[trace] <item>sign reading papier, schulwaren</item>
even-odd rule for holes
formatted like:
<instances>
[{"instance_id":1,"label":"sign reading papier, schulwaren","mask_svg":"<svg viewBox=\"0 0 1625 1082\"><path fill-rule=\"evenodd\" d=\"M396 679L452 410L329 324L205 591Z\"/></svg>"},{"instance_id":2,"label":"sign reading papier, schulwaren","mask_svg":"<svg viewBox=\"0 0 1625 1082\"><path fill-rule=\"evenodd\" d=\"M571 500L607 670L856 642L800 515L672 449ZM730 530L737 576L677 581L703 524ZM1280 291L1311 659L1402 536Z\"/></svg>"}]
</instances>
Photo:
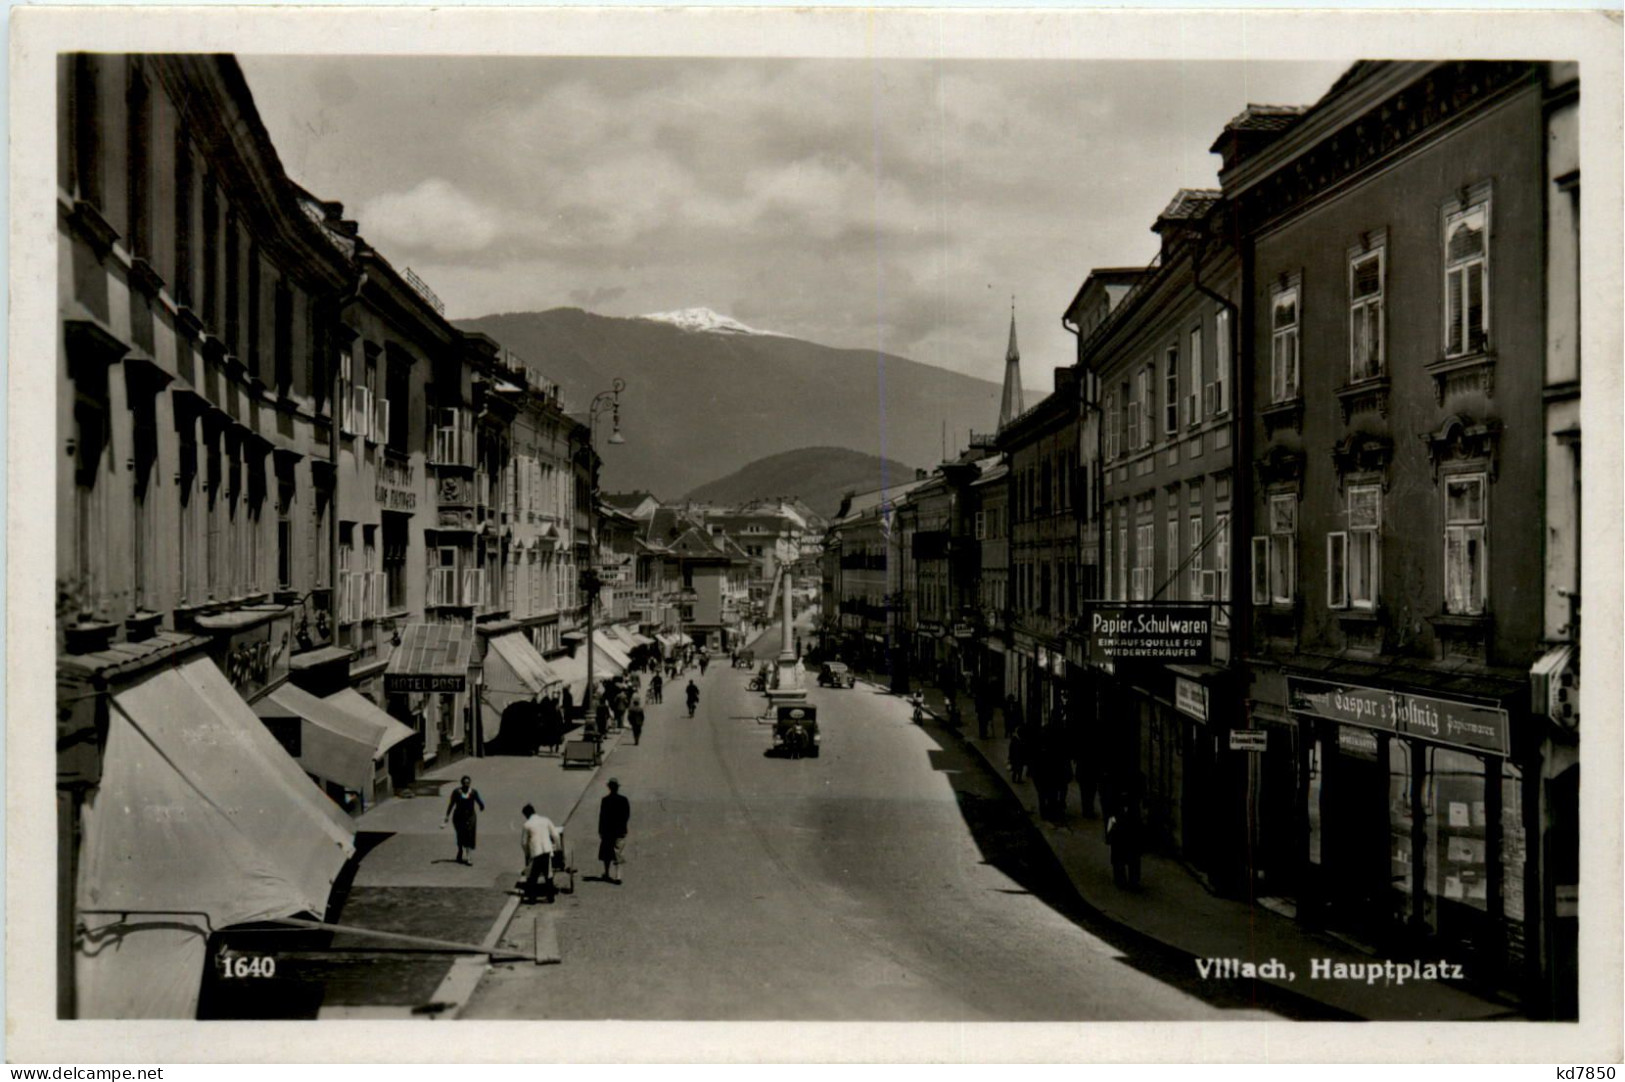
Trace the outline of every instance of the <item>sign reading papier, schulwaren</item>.
<instances>
[{"instance_id":1,"label":"sign reading papier, schulwaren","mask_svg":"<svg viewBox=\"0 0 1625 1082\"><path fill-rule=\"evenodd\" d=\"M1367 687L1288 677L1290 707L1294 712L1333 720L1350 725L1424 738L1438 743L1504 756L1510 751L1508 714L1504 709L1478 704Z\"/></svg>"},{"instance_id":2,"label":"sign reading papier, schulwaren","mask_svg":"<svg viewBox=\"0 0 1625 1082\"><path fill-rule=\"evenodd\" d=\"M1211 606L1196 604L1127 604L1129 605L1092 607L1087 618L1090 657L1095 660L1118 661L1136 660L1206 664L1210 661L1213 623Z\"/></svg>"}]
</instances>

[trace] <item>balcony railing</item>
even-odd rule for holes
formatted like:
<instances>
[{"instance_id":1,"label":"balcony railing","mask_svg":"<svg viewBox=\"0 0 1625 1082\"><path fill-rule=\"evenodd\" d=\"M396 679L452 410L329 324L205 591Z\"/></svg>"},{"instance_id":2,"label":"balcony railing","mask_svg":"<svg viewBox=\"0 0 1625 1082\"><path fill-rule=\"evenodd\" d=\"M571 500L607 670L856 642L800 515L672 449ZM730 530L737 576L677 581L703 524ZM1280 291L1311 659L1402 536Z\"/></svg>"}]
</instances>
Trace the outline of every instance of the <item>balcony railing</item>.
<instances>
[{"instance_id":1,"label":"balcony railing","mask_svg":"<svg viewBox=\"0 0 1625 1082\"><path fill-rule=\"evenodd\" d=\"M443 567L430 569L427 590L426 606L431 608L442 607L462 607L483 611L490 608L490 583L484 569L460 569Z\"/></svg>"},{"instance_id":2,"label":"balcony railing","mask_svg":"<svg viewBox=\"0 0 1625 1082\"><path fill-rule=\"evenodd\" d=\"M434 465L471 467L475 465L475 444L473 432L467 411L460 408L442 408L431 411L434 422L432 445L430 449L431 461Z\"/></svg>"}]
</instances>

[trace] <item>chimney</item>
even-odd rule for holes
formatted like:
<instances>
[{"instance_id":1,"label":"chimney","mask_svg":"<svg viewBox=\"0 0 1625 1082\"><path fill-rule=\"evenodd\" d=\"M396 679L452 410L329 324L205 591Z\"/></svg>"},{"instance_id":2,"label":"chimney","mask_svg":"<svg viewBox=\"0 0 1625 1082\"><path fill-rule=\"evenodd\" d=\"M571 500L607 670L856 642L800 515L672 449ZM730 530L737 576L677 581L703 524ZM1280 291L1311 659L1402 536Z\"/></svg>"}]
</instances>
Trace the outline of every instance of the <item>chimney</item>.
<instances>
[{"instance_id":1,"label":"chimney","mask_svg":"<svg viewBox=\"0 0 1625 1082\"><path fill-rule=\"evenodd\" d=\"M1077 382L1077 370L1075 366L1062 366L1054 368L1054 391L1058 394L1075 386Z\"/></svg>"}]
</instances>

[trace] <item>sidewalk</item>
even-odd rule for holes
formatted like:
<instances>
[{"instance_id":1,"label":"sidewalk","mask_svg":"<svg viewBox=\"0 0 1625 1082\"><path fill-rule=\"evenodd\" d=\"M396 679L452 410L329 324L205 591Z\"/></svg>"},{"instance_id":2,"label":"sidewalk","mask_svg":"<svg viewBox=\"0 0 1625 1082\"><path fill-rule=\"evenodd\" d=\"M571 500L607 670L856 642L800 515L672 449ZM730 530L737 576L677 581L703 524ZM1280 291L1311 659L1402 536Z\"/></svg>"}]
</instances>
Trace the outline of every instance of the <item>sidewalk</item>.
<instances>
[{"instance_id":1,"label":"sidewalk","mask_svg":"<svg viewBox=\"0 0 1625 1082\"><path fill-rule=\"evenodd\" d=\"M591 794L627 730L608 734L603 763L596 769L564 769L558 756L467 758L427 772L414 788L429 795L390 799L356 820L359 863L333 921L352 926L472 944L496 944L520 904L513 887L521 875L521 808L528 802L565 830L565 841L579 869L591 870L597 839L590 815L574 825L570 818ZM416 1009L454 1016L484 970L484 956L429 953L378 959L365 965L334 965L326 975L321 1017L403 1017ZM454 828L443 824L449 794L465 774L484 800L471 867L457 864ZM340 932L330 944L334 950L374 951L386 941Z\"/></svg>"},{"instance_id":2,"label":"sidewalk","mask_svg":"<svg viewBox=\"0 0 1625 1082\"><path fill-rule=\"evenodd\" d=\"M942 728L981 757L1024 808L1087 906L1110 922L1190 955L1192 960L1227 959L1261 964L1277 958L1296 979L1262 978L1271 984L1358 1019L1397 1021L1466 1021L1523 1017L1514 1007L1446 982L1413 980L1400 985L1383 979L1311 979L1313 961L1363 967L1382 961L1331 937L1307 930L1295 921L1258 906L1213 895L1178 861L1148 851L1142 857L1141 887L1128 891L1115 886L1101 819L1083 814L1076 785L1069 786L1066 820L1058 826L1038 817L1036 794L1031 782L1011 783L1002 711L996 712L990 740L979 739L974 704L967 695L958 696L963 725L960 729ZM914 681L913 688L923 691L929 712L939 721L947 715L941 690Z\"/></svg>"}]
</instances>

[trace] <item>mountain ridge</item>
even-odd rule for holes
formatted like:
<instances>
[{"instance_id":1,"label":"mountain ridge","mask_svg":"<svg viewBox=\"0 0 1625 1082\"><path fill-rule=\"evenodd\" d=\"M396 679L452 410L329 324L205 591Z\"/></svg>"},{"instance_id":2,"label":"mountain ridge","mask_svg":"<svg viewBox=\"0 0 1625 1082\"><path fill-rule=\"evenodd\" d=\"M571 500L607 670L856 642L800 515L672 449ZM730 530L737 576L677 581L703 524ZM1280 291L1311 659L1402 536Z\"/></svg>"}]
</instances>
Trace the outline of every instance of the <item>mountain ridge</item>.
<instances>
[{"instance_id":1,"label":"mountain ridge","mask_svg":"<svg viewBox=\"0 0 1625 1082\"><path fill-rule=\"evenodd\" d=\"M491 336L561 385L567 409L578 414L617 377L627 381L619 406L624 446L598 446L603 460L601 483L605 491L639 489L669 493L689 492L767 456L806 447L835 446L898 462L929 464L941 457L945 429L961 447L968 429L991 430L998 414L1001 385L882 352L831 347L788 336L689 332L672 324L633 317L611 317L568 306L540 312L510 312L454 321L457 326ZM990 368L1002 366L1003 342L990 347Z\"/></svg>"},{"instance_id":2,"label":"mountain ridge","mask_svg":"<svg viewBox=\"0 0 1625 1082\"><path fill-rule=\"evenodd\" d=\"M733 505L775 497L798 497L826 519L833 518L847 492L865 492L913 475L912 468L900 462L840 447L823 446L798 448L757 459L730 474L707 483L687 493L685 499L694 502Z\"/></svg>"}]
</instances>

